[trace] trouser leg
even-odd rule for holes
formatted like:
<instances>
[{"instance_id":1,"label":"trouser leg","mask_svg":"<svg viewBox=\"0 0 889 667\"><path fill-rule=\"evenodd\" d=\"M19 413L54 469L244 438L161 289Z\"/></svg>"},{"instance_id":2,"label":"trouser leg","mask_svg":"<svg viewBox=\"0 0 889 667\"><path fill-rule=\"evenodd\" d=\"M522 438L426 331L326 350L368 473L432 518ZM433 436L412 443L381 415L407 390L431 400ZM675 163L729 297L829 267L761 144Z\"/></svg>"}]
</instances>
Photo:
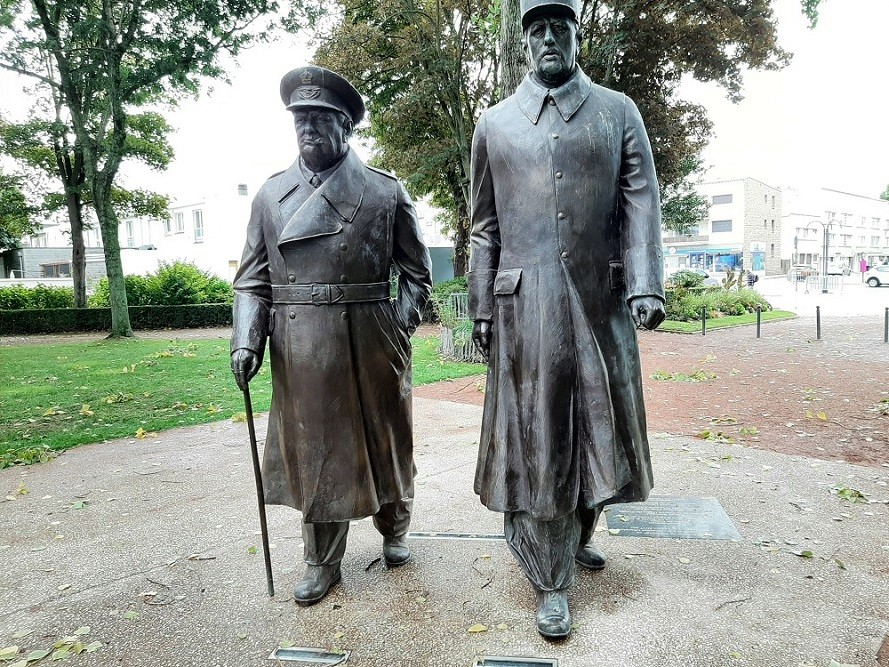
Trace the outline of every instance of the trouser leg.
<instances>
[{"instance_id":1,"label":"trouser leg","mask_svg":"<svg viewBox=\"0 0 889 667\"><path fill-rule=\"evenodd\" d=\"M505 512L504 517L504 527L507 544L527 577L538 591L552 591L565 589L573 584L576 571L574 557L580 543L581 524L575 512L551 521L544 521L535 519L525 512Z\"/></svg>"},{"instance_id":2,"label":"trouser leg","mask_svg":"<svg viewBox=\"0 0 889 667\"><path fill-rule=\"evenodd\" d=\"M339 564L344 556L349 525L348 521L341 522L328 522L312 523L302 522L302 532L304 544L304 558L306 563L310 565L334 565Z\"/></svg>"},{"instance_id":3,"label":"trouser leg","mask_svg":"<svg viewBox=\"0 0 889 667\"><path fill-rule=\"evenodd\" d=\"M581 547L589 544L592 540L595 529L602 512L602 505L592 509L587 509L581 503L579 503L576 511L577 517L580 523L581 527L579 546Z\"/></svg>"},{"instance_id":4,"label":"trouser leg","mask_svg":"<svg viewBox=\"0 0 889 667\"><path fill-rule=\"evenodd\" d=\"M403 537L408 531L410 523L414 491L412 480L410 486L406 489L404 497L393 502L381 505L379 510L373 517L373 522L379 533L385 537Z\"/></svg>"}]
</instances>

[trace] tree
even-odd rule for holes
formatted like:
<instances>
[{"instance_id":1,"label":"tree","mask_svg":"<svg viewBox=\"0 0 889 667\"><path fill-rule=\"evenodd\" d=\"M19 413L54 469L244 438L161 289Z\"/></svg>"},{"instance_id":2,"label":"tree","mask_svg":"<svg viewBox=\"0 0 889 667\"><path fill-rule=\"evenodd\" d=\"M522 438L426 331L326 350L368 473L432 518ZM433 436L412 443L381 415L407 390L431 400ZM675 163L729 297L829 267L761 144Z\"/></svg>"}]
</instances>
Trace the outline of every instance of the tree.
<instances>
[{"instance_id":1,"label":"tree","mask_svg":"<svg viewBox=\"0 0 889 667\"><path fill-rule=\"evenodd\" d=\"M662 226L666 230L671 231L679 235L688 235L702 221L706 219L709 212L709 200L698 193L696 183L703 170L700 159L686 159L681 166L681 178L677 182L661 187Z\"/></svg>"},{"instance_id":2,"label":"tree","mask_svg":"<svg viewBox=\"0 0 889 667\"><path fill-rule=\"evenodd\" d=\"M12 157L31 172L58 182L62 191L51 187L44 193L42 211L49 216L64 208L69 219L72 248L71 274L73 282L75 308L87 307L86 291L84 231L90 227L83 214L83 207L93 200L84 187L85 174L82 154L64 117L64 110L58 97L53 89L40 85L33 92L38 95L45 91L49 99L43 99L32 109L31 119L23 123L9 123L0 118L0 151ZM160 114L152 111L127 116L128 133L125 158L134 158L156 169L166 169L174 153L166 138L172 129ZM168 198L158 194L139 190L131 191L114 186L112 196L118 216L143 216L159 219L167 217ZM37 178L41 183L46 178Z\"/></svg>"},{"instance_id":3,"label":"tree","mask_svg":"<svg viewBox=\"0 0 889 667\"><path fill-rule=\"evenodd\" d=\"M33 209L29 204L22 190L21 178L7 174L0 170L0 251L19 247L19 238L36 232L38 226L33 217Z\"/></svg>"},{"instance_id":4,"label":"tree","mask_svg":"<svg viewBox=\"0 0 889 667\"><path fill-rule=\"evenodd\" d=\"M114 203L114 184L131 135L126 121L132 109L161 100L173 103L178 95L198 93L202 77L222 78L225 74L219 59L223 53L235 54L245 46L265 36L271 25L262 29L255 25L260 18L277 10L277 0L101 0L33 0L17 13L13 11L20 0L0 0L0 67L29 76L56 90L70 116L70 126L83 162L84 191L89 193L102 233L112 315L112 336L131 336L119 243L118 218ZM48 54L59 77L47 76L45 68L37 66L41 52Z\"/></svg>"},{"instance_id":5,"label":"tree","mask_svg":"<svg viewBox=\"0 0 889 667\"><path fill-rule=\"evenodd\" d=\"M448 210L455 233L455 274L463 275L468 234L468 169L471 135L480 111L511 93L528 69L521 49L518 0L342 0L337 4L308 1L303 23L320 31L317 62L349 77L369 99L371 129L378 153L374 161L407 176L407 185L414 194L432 194L433 203ZM674 186L678 197L690 163L696 162L712 131L705 109L680 98L677 90L684 75L721 84L732 100L741 100L742 74L747 69L778 69L791 58L778 44L770 0L583 0L581 17L582 39L579 62L594 81L628 94L638 103L650 134L658 174L668 196ZM701 208L689 192L671 203L671 219L678 220ZM820 0L801 0L803 11L814 26Z\"/></svg>"},{"instance_id":6,"label":"tree","mask_svg":"<svg viewBox=\"0 0 889 667\"><path fill-rule=\"evenodd\" d=\"M494 101L498 75L497 40L500 19L489 3L469 0L345 0L341 16L328 31L322 31L315 62L336 71L353 81L359 90L369 98L370 134L375 140L375 164L406 176L406 185L413 195L430 195L433 204L444 209L455 238L454 274L464 276L468 256L470 151L475 122L482 110Z\"/></svg>"},{"instance_id":7,"label":"tree","mask_svg":"<svg viewBox=\"0 0 889 667\"><path fill-rule=\"evenodd\" d=\"M880 198L881 199L889 201L889 185L887 185L885 190L881 193Z\"/></svg>"}]
</instances>

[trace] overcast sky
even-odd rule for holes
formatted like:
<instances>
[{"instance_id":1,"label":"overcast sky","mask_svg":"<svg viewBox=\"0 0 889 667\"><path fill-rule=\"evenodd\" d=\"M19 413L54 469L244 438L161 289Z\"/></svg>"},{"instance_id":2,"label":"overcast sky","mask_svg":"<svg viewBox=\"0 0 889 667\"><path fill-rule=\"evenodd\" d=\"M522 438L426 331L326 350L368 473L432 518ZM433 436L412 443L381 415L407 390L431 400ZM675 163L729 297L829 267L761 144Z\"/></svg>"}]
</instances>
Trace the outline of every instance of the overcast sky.
<instances>
[{"instance_id":1,"label":"overcast sky","mask_svg":"<svg viewBox=\"0 0 889 667\"><path fill-rule=\"evenodd\" d=\"M754 177L774 186L788 185L825 187L877 197L889 182L889 92L885 77L889 58L889 0L825 0L817 28L808 31L797 0L775 0L780 44L795 55L790 66L778 72L753 72L745 75L744 100L738 104L729 103L720 87L689 82L683 88L683 96L706 106L714 123L715 136L703 157L710 168L705 180ZM127 169L128 185L155 188L184 198L246 183L252 192L271 174L287 167L297 152L290 114L286 113L278 95L278 84L283 73L306 62L311 52L292 38L244 52L231 72L232 86L220 83L198 100L185 102L167 116L177 130L172 139L177 158L166 174ZM28 103L21 91L21 80L0 77L0 110L15 116L25 112Z\"/></svg>"}]
</instances>

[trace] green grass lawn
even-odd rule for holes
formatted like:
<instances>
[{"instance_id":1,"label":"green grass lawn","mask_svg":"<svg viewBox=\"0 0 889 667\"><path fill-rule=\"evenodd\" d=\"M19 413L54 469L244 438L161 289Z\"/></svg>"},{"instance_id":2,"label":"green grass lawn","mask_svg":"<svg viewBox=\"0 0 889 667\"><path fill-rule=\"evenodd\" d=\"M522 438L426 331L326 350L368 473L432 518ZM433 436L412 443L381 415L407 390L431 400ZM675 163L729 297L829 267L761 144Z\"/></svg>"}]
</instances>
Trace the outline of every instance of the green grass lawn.
<instances>
[{"instance_id":1,"label":"green grass lawn","mask_svg":"<svg viewBox=\"0 0 889 667\"><path fill-rule=\"evenodd\" d=\"M737 316L725 316L717 318L708 318L706 324L707 330L737 326L756 324L756 313ZM701 321L682 322L671 320L666 320L658 327L659 331L686 333L701 333ZM795 313L788 311L772 310L761 312L761 321L765 322L792 319L796 317Z\"/></svg>"},{"instance_id":2,"label":"green grass lawn","mask_svg":"<svg viewBox=\"0 0 889 667\"><path fill-rule=\"evenodd\" d=\"M62 345L34 345L0 348L0 363L5 381L0 386L0 468L21 461L41 460L47 449L55 450L122 437L137 437L174 427L232 418L243 411L242 396L230 373L228 341L217 339L174 342L153 340L129 339ZM438 338L414 338L413 343L414 385L484 373L483 365L442 361L437 354ZM264 412L269 408L271 389L267 362L250 385L255 411Z\"/></svg>"}]
</instances>

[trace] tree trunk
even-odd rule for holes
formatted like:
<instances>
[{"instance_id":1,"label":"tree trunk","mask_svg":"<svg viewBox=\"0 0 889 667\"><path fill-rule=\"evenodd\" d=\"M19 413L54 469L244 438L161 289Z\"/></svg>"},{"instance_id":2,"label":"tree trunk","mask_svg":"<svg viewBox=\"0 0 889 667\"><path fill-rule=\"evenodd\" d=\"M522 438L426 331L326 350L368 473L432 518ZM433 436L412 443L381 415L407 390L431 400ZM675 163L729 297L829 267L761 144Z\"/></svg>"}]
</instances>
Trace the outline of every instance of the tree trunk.
<instances>
[{"instance_id":1,"label":"tree trunk","mask_svg":"<svg viewBox=\"0 0 889 667\"><path fill-rule=\"evenodd\" d=\"M86 293L85 246L83 234L84 229L80 196L77 192L67 191L66 197L67 210L71 228L72 255L71 272L74 290L74 303L76 308L83 308L87 307Z\"/></svg>"},{"instance_id":2,"label":"tree trunk","mask_svg":"<svg viewBox=\"0 0 889 667\"><path fill-rule=\"evenodd\" d=\"M468 212L468 208L464 203L464 199L455 197L456 209L455 214L456 218L455 222L454 243L454 273L455 277L464 277L468 269L470 220Z\"/></svg>"},{"instance_id":3,"label":"tree trunk","mask_svg":"<svg viewBox=\"0 0 889 667\"><path fill-rule=\"evenodd\" d=\"M110 203L110 187L106 188L97 188L93 189L94 206L99 222L103 243L103 248L109 288L109 293L112 321L112 329L109 337L132 337L133 333L130 322L123 270L120 253L118 219Z\"/></svg>"},{"instance_id":4,"label":"tree trunk","mask_svg":"<svg viewBox=\"0 0 889 667\"><path fill-rule=\"evenodd\" d=\"M501 69L500 76L501 89L500 94L500 100L504 99L513 93L521 82L527 71L527 63L522 47L522 36L519 0L501 0L500 48L501 54L500 65Z\"/></svg>"}]
</instances>

